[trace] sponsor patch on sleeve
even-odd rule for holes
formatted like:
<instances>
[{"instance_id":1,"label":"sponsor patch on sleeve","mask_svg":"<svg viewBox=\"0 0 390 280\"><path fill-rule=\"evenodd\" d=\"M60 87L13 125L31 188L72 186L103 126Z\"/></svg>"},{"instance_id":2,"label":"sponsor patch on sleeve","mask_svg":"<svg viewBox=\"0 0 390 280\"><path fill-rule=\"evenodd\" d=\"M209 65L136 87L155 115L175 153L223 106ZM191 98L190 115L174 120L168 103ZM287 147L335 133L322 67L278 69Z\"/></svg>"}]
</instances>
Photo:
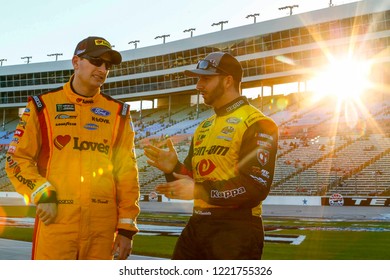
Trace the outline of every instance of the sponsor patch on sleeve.
<instances>
[{"instance_id":1,"label":"sponsor patch on sleeve","mask_svg":"<svg viewBox=\"0 0 390 280\"><path fill-rule=\"evenodd\" d=\"M248 127L252 125L254 123L264 118L263 116L256 112L257 113L254 113L248 116L248 117L245 121L245 123Z\"/></svg>"},{"instance_id":2,"label":"sponsor patch on sleeve","mask_svg":"<svg viewBox=\"0 0 390 280\"><path fill-rule=\"evenodd\" d=\"M269 161L269 159L270 155L268 150L262 149L258 149L257 152L257 158L259 163L263 166L265 166Z\"/></svg>"}]
</instances>

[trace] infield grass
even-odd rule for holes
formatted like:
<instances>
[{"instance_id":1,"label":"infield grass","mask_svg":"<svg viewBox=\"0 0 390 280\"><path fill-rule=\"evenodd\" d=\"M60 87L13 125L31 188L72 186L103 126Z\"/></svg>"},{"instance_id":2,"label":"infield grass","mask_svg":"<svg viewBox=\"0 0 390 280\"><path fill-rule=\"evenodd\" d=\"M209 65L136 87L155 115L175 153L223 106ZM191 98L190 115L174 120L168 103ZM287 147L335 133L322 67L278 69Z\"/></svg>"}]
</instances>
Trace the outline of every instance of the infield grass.
<instances>
[{"instance_id":1,"label":"infield grass","mask_svg":"<svg viewBox=\"0 0 390 280\"><path fill-rule=\"evenodd\" d=\"M341 221L305 220L291 219L265 218L266 235L269 234L280 236L300 236L305 238L297 245L285 243L278 243L266 241L263 254L263 260L390 260L390 223L387 221ZM170 258L178 236L158 236L136 235L134 238L134 245L133 254L159 257L166 258ZM159 224L161 223L168 224L183 225L188 218L188 216L170 214L155 214L145 213L140 215L140 222L145 223ZM0 226L0 238L6 238L27 241L31 241L33 228L22 228L11 226Z\"/></svg>"}]
</instances>

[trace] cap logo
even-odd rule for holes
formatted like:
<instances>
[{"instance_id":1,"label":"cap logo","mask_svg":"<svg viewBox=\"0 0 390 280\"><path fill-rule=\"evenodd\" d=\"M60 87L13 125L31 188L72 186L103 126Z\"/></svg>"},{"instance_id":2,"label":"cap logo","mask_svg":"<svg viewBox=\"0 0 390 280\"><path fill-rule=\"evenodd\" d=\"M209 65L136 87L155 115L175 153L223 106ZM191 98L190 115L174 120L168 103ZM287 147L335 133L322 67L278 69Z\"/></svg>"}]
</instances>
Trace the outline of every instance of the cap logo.
<instances>
[{"instance_id":1,"label":"cap logo","mask_svg":"<svg viewBox=\"0 0 390 280\"><path fill-rule=\"evenodd\" d=\"M100 39L96 39L95 41L95 45L98 46L105 46L111 49L112 48L109 42L105 40Z\"/></svg>"},{"instance_id":2,"label":"cap logo","mask_svg":"<svg viewBox=\"0 0 390 280\"><path fill-rule=\"evenodd\" d=\"M217 67L217 63L215 59L210 59L209 62L215 67Z\"/></svg>"}]
</instances>

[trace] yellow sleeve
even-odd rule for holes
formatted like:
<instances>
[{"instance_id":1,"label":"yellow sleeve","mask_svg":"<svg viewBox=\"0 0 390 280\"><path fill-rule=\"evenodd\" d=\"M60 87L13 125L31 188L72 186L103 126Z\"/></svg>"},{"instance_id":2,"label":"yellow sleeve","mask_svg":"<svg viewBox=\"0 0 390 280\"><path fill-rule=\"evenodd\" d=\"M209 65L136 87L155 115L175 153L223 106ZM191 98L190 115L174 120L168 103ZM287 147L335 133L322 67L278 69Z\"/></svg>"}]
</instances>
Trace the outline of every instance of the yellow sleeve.
<instances>
[{"instance_id":1,"label":"yellow sleeve","mask_svg":"<svg viewBox=\"0 0 390 280\"><path fill-rule=\"evenodd\" d=\"M37 161L41 150L42 141L41 136L41 129L37 111L33 101L31 99L27 105L19 123L16 128L14 135L9 147L6 157L6 162L5 169L8 177L18 193L22 194L24 196L26 204L42 202L56 202L56 197L55 188L39 173Z\"/></svg>"},{"instance_id":2,"label":"yellow sleeve","mask_svg":"<svg viewBox=\"0 0 390 280\"><path fill-rule=\"evenodd\" d=\"M128 230L134 233L138 232L136 220L140 212L139 202L140 192L138 177L138 170L135 153L134 142L135 133L133 129L132 122L130 115L130 111L128 110L126 117L122 119L122 128L120 126L115 147L113 159L114 173L116 184L118 208L118 229Z\"/></svg>"}]
</instances>

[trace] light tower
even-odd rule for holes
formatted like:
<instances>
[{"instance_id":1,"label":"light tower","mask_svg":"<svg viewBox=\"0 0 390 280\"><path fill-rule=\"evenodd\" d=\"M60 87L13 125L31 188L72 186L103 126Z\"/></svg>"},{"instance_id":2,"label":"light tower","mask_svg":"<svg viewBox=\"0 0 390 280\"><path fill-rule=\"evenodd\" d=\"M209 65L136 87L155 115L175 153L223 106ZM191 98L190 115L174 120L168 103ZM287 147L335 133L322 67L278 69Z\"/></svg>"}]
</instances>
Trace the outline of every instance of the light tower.
<instances>
[{"instance_id":1,"label":"light tower","mask_svg":"<svg viewBox=\"0 0 390 280\"><path fill-rule=\"evenodd\" d=\"M29 64L30 60L32 57L33 56L24 56L26 57L21 57L21 59L27 59L26 63Z\"/></svg>"},{"instance_id":2,"label":"light tower","mask_svg":"<svg viewBox=\"0 0 390 280\"><path fill-rule=\"evenodd\" d=\"M171 37L169 36L171 35L168 34L164 35L156 36L155 39L163 38L163 44L165 44L165 38L167 37Z\"/></svg>"},{"instance_id":3,"label":"light tower","mask_svg":"<svg viewBox=\"0 0 390 280\"><path fill-rule=\"evenodd\" d=\"M51 54L47 54L47 56L51 57L49 56L55 56L56 58L56 62L58 60L58 56L62 56L64 54L60 53L55 53Z\"/></svg>"},{"instance_id":4,"label":"light tower","mask_svg":"<svg viewBox=\"0 0 390 280\"><path fill-rule=\"evenodd\" d=\"M137 49L137 43L141 42L138 40L133 40L135 41L131 41L127 44L134 44L134 48Z\"/></svg>"},{"instance_id":5,"label":"light tower","mask_svg":"<svg viewBox=\"0 0 390 280\"><path fill-rule=\"evenodd\" d=\"M288 6L280 7L279 10L290 9L290 17L292 15L292 11L294 8L298 8L300 6L298 5L290 5L292 6Z\"/></svg>"},{"instance_id":6,"label":"light tower","mask_svg":"<svg viewBox=\"0 0 390 280\"><path fill-rule=\"evenodd\" d=\"M216 26L221 25L221 32L223 29L223 24L228 23L228 21L221 21L217 23L214 23L210 26Z\"/></svg>"},{"instance_id":7,"label":"light tower","mask_svg":"<svg viewBox=\"0 0 390 280\"><path fill-rule=\"evenodd\" d=\"M260 15L259 13L254 13L256 14L250 14L245 17L248 18L253 17L254 19L254 23L256 23L256 17Z\"/></svg>"}]
</instances>

